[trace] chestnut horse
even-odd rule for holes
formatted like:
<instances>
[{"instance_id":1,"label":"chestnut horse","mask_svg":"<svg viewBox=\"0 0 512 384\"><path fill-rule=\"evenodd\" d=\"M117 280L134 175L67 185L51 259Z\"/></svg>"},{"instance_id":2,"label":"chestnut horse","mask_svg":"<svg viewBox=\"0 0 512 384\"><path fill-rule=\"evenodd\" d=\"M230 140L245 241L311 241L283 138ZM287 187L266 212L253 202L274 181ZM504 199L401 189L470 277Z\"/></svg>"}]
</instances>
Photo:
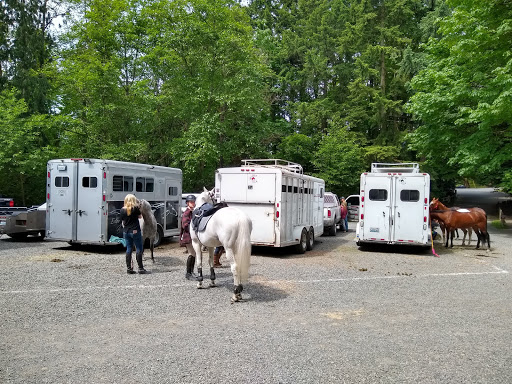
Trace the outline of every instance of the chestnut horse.
<instances>
[{"instance_id":1,"label":"chestnut horse","mask_svg":"<svg viewBox=\"0 0 512 384\"><path fill-rule=\"evenodd\" d=\"M448 207L443 204L439 199L433 198L430 204L433 210L459 210L462 208L456 207ZM465 244L466 235L469 233L468 245L472 244L471 243L472 231L471 227L467 229L460 229L463 231L464 235L462 242L463 247ZM448 235L444 223L440 222L439 224L443 241ZM477 210L485 215L485 211L479 208L470 208L466 210ZM457 229L455 231L458 240L459 237Z\"/></svg>"},{"instance_id":2,"label":"chestnut horse","mask_svg":"<svg viewBox=\"0 0 512 384\"><path fill-rule=\"evenodd\" d=\"M437 205L430 205L430 217L443 223L451 239L451 247L453 247L454 230L458 228L465 229L472 228L477 235L478 239L476 248L478 249L481 241L483 245L487 239L488 249L490 249L490 237L487 228L487 216L484 211L479 208L468 209L467 212L461 212L457 210L436 210L433 208ZM445 247L448 247L448 237L447 235Z\"/></svg>"}]
</instances>

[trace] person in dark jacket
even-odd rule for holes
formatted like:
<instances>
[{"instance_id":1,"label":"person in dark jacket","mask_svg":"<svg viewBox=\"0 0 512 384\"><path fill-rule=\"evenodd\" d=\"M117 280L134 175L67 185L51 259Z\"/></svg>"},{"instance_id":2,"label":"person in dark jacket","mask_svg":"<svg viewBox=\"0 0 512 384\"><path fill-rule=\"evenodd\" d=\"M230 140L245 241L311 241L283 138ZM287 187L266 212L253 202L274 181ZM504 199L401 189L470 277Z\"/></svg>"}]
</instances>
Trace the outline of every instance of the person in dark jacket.
<instances>
[{"instance_id":1,"label":"person in dark jacket","mask_svg":"<svg viewBox=\"0 0 512 384\"><path fill-rule=\"evenodd\" d=\"M187 260L186 269L186 279L191 280L197 279L193 272L196 258L196 254L192 244L190 233L190 228L191 222L193 215L193 211L195 208L195 203L196 197L193 195L188 195L185 200L187 207L185 211L182 215L180 238L180 246L186 247L189 255Z\"/></svg>"},{"instance_id":2,"label":"person in dark jacket","mask_svg":"<svg viewBox=\"0 0 512 384\"><path fill-rule=\"evenodd\" d=\"M142 216L139 207L138 208L136 197L132 194L127 194L124 200L124 205L121 211L121 217L123 228L123 233L127 248L126 253L127 274L135 274L132 265L132 253L133 245L135 245L136 251L136 259L138 266L138 270L139 274L143 274L147 272L143 267L142 256L143 249L141 229L140 227L139 220Z\"/></svg>"}]
</instances>

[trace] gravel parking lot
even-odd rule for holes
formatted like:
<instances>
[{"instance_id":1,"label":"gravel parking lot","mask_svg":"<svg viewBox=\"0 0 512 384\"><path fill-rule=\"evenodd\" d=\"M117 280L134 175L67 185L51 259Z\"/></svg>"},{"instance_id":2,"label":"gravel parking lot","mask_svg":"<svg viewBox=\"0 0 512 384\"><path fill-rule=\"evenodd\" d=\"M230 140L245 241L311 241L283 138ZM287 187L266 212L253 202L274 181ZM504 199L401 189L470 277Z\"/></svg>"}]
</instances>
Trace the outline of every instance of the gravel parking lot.
<instances>
[{"instance_id":1,"label":"gravel parking lot","mask_svg":"<svg viewBox=\"0 0 512 384\"><path fill-rule=\"evenodd\" d=\"M194 283L184 279L186 254L173 240L156 249L156 263L146 260L149 275L126 275L123 247L71 247L66 243L31 240L19 243L4 236L0 239L1 276L0 285L0 382L7 383L391 383L401 382L441 383L510 383L512 379L512 335L511 231L491 229L492 251L475 250L474 245L462 247L459 240L454 248L446 250L438 241L435 246L441 258L433 257L431 251L403 248L358 249L353 240L355 223L350 223L352 231L332 237L319 237L314 249L304 255L261 248L253 248L250 282L243 291L245 302L230 304L232 279L229 267L217 269L219 288L197 290Z\"/></svg>"}]
</instances>

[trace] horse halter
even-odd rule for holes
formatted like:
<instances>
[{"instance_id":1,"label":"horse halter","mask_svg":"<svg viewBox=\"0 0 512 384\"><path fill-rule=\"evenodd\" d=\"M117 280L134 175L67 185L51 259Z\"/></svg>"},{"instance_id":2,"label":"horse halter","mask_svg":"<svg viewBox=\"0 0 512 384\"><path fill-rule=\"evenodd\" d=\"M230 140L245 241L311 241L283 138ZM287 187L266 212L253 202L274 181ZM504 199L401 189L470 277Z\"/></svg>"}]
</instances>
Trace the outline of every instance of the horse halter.
<instances>
[{"instance_id":1,"label":"horse halter","mask_svg":"<svg viewBox=\"0 0 512 384\"><path fill-rule=\"evenodd\" d=\"M208 191L208 195L212 201L212 203L215 203L214 195L215 197L213 190L214 192L213 188L211 191Z\"/></svg>"}]
</instances>

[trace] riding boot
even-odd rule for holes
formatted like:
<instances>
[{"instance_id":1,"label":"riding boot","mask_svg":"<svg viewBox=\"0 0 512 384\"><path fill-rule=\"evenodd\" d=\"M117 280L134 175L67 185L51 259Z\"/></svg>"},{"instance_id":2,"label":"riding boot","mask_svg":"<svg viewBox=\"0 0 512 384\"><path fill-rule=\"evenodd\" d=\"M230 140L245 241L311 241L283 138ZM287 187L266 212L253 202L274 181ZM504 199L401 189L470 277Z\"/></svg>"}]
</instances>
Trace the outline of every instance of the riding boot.
<instances>
[{"instance_id":1,"label":"riding boot","mask_svg":"<svg viewBox=\"0 0 512 384\"><path fill-rule=\"evenodd\" d=\"M137 273L133 270L132 263L132 257L131 253L126 253L126 258L127 272L128 274L132 274Z\"/></svg>"},{"instance_id":2,"label":"riding boot","mask_svg":"<svg viewBox=\"0 0 512 384\"><path fill-rule=\"evenodd\" d=\"M213 256L214 267L222 267L222 264L220 262L221 252L217 253L216 251Z\"/></svg>"},{"instance_id":3,"label":"riding boot","mask_svg":"<svg viewBox=\"0 0 512 384\"><path fill-rule=\"evenodd\" d=\"M144 269L142 259L142 252L137 252L136 254L136 258L138 266L138 273L141 274L145 274L147 271Z\"/></svg>"},{"instance_id":4,"label":"riding boot","mask_svg":"<svg viewBox=\"0 0 512 384\"><path fill-rule=\"evenodd\" d=\"M195 280L196 278L196 276L193 272L195 263L195 256L189 255L187 260L186 269L186 279L191 280Z\"/></svg>"}]
</instances>

